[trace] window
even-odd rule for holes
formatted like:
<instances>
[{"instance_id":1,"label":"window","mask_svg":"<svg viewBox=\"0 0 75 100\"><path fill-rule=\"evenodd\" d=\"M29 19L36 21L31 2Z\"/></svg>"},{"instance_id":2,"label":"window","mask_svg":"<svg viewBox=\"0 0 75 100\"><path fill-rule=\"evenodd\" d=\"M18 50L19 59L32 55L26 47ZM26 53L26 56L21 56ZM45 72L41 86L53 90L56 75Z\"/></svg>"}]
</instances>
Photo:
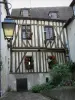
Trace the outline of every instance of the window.
<instances>
[{"instance_id":1,"label":"window","mask_svg":"<svg viewBox=\"0 0 75 100\"><path fill-rule=\"evenodd\" d=\"M32 35L31 30L31 26L29 25L23 25L22 27L22 31L21 35L22 33L22 37L23 41L25 39L31 39Z\"/></svg>"},{"instance_id":2,"label":"window","mask_svg":"<svg viewBox=\"0 0 75 100\"><path fill-rule=\"evenodd\" d=\"M58 18L58 12L49 12L49 14L48 14L51 19L55 19Z\"/></svg>"},{"instance_id":3,"label":"window","mask_svg":"<svg viewBox=\"0 0 75 100\"><path fill-rule=\"evenodd\" d=\"M25 65L25 68L29 70L29 69L33 69L33 60L32 56L26 56L25 59L25 63L24 61Z\"/></svg>"},{"instance_id":4,"label":"window","mask_svg":"<svg viewBox=\"0 0 75 100\"><path fill-rule=\"evenodd\" d=\"M75 4L73 7L74 17L75 15Z\"/></svg>"},{"instance_id":5,"label":"window","mask_svg":"<svg viewBox=\"0 0 75 100\"><path fill-rule=\"evenodd\" d=\"M45 26L44 29L45 34L45 38L46 40L50 40L54 39L54 31L52 26Z\"/></svg>"},{"instance_id":6,"label":"window","mask_svg":"<svg viewBox=\"0 0 75 100\"><path fill-rule=\"evenodd\" d=\"M28 9L22 9L21 11L21 15L24 17L28 17L29 13Z\"/></svg>"}]
</instances>

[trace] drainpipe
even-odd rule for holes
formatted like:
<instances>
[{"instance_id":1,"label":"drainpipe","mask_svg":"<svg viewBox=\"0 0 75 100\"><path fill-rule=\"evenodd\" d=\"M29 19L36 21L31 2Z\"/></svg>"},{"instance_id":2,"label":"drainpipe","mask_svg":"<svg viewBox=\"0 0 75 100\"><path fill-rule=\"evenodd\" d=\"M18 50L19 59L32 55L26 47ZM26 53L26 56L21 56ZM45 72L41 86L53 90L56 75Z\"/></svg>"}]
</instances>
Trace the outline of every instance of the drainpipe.
<instances>
[{"instance_id":1,"label":"drainpipe","mask_svg":"<svg viewBox=\"0 0 75 100\"><path fill-rule=\"evenodd\" d=\"M66 27L67 39L67 44L69 52L69 61L71 61L70 49L69 42L68 31L67 27Z\"/></svg>"},{"instance_id":2,"label":"drainpipe","mask_svg":"<svg viewBox=\"0 0 75 100\"><path fill-rule=\"evenodd\" d=\"M1 56L1 3L0 5L0 69L2 65ZM1 96L1 69L0 71L0 98Z\"/></svg>"}]
</instances>

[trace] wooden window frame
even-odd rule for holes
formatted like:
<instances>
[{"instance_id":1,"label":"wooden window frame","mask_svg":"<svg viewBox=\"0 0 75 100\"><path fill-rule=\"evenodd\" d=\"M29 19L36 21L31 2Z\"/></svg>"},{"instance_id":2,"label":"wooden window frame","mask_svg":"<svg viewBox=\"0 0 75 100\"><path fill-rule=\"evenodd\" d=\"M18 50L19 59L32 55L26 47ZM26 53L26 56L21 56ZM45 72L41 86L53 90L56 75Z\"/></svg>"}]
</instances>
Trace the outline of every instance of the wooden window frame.
<instances>
[{"instance_id":1,"label":"wooden window frame","mask_svg":"<svg viewBox=\"0 0 75 100\"><path fill-rule=\"evenodd\" d=\"M28 34L26 27L29 26L30 26L30 35L32 35L31 28L31 25L27 25L22 25L23 28L23 26L26 28L24 29L22 28L21 30L21 36L22 40L32 40L32 36L29 38L26 36L27 32ZM23 36L23 32L25 32L25 38Z\"/></svg>"},{"instance_id":2,"label":"wooden window frame","mask_svg":"<svg viewBox=\"0 0 75 100\"><path fill-rule=\"evenodd\" d=\"M45 38L46 41L50 40L54 40L55 38L54 30L53 26L48 26L44 26L44 30ZM45 28L47 27L48 28L52 28L52 30L53 38L47 39L46 40L46 35Z\"/></svg>"}]
</instances>

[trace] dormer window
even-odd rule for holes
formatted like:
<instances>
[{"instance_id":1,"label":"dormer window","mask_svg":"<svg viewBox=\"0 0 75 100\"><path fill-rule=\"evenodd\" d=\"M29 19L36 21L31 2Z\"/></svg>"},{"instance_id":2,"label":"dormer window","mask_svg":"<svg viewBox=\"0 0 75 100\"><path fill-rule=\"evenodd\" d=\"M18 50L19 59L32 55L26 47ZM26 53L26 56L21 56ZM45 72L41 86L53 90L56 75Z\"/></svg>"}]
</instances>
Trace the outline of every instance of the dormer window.
<instances>
[{"instance_id":1,"label":"dormer window","mask_svg":"<svg viewBox=\"0 0 75 100\"><path fill-rule=\"evenodd\" d=\"M75 4L73 7L73 12L75 17Z\"/></svg>"},{"instance_id":2,"label":"dormer window","mask_svg":"<svg viewBox=\"0 0 75 100\"><path fill-rule=\"evenodd\" d=\"M48 14L51 19L55 19L58 18L58 12L54 11L56 12L51 12L53 11L49 12L49 14Z\"/></svg>"},{"instance_id":3,"label":"dormer window","mask_svg":"<svg viewBox=\"0 0 75 100\"><path fill-rule=\"evenodd\" d=\"M21 12L21 16L26 17L30 16L29 15L29 10L27 9L22 9Z\"/></svg>"}]
</instances>

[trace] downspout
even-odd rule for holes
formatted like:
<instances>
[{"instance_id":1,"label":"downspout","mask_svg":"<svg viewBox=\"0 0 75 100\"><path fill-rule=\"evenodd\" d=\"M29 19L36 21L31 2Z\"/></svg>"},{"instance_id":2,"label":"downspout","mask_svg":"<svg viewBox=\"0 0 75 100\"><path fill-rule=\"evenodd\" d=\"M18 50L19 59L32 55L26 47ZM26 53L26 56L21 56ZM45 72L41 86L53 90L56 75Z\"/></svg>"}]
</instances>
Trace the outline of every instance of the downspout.
<instances>
[{"instance_id":1,"label":"downspout","mask_svg":"<svg viewBox=\"0 0 75 100\"><path fill-rule=\"evenodd\" d=\"M67 43L69 54L69 61L71 61L70 49L69 42L68 34L68 30L66 26L67 39Z\"/></svg>"},{"instance_id":2,"label":"downspout","mask_svg":"<svg viewBox=\"0 0 75 100\"><path fill-rule=\"evenodd\" d=\"M1 56L1 3L0 5L0 69L2 65ZM0 98L1 96L1 69L0 71Z\"/></svg>"}]
</instances>

